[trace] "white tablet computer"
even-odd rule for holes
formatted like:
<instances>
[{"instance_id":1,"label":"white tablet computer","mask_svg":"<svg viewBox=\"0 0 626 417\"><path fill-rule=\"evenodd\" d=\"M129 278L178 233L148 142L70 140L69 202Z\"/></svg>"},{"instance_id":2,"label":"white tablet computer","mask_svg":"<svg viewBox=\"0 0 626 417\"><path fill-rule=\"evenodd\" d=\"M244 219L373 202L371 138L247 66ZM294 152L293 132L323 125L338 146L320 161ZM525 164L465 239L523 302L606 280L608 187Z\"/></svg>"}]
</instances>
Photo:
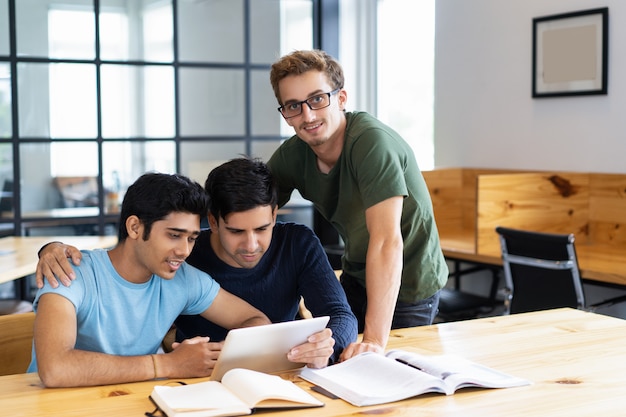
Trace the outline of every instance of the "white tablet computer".
<instances>
[{"instance_id":1,"label":"white tablet computer","mask_svg":"<svg viewBox=\"0 0 626 417\"><path fill-rule=\"evenodd\" d=\"M305 342L309 336L323 330L329 321L328 315L309 319L304 319L259 326L233 329L228 332L221 352L211 376L211 380L220 381L225 372L234 368L241 368L270 373L299 368L304 365L288 361L287 354L290 349Z\"/></svg>"}]
</instances>

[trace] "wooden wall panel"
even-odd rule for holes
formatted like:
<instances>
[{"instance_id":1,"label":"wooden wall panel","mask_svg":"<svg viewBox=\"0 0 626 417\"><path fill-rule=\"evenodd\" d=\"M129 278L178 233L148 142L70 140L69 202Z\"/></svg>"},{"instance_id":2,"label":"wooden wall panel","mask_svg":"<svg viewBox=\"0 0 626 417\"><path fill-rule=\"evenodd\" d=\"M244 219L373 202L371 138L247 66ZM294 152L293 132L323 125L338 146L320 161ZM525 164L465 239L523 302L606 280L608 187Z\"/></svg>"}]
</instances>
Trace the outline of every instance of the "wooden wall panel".
<instances>
[{"instance_id":1,"label":"wooden wall panel","mask_svg":"<svg viewBox=\"0 0 626 417\"><path fill-rule=\"evenodd\" d=\"M575 233L578 242L585 243L588 237L589 197L589 175L585 173L557 172L537 172L531 173L488 175L478 176L478 202L477 253L495 255L500 254L500 246L495 228L499 225L516 228L554 233Z\"/></svg>"}]
</instances>

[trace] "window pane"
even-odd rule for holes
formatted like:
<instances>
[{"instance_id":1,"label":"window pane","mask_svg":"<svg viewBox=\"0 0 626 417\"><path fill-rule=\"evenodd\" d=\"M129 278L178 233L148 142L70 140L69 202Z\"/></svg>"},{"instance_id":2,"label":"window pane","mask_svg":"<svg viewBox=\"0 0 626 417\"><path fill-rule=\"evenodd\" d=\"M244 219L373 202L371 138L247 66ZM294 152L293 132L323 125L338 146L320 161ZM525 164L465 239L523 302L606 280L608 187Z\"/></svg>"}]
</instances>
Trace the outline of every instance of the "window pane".
<instances>
[{"instance_id":1,"label":"window pane","mask_svg":"<svg viewBox=\"0 0 626 417\"><path fill-rule=\"evenodd\" d=\"M144 66L102 65L101 70L102 94L102 134L104 138L149 137L173 137L175 133L174 108L174 72L172 66Z\"/></svg>"},{"instance_id":2,"label":"window pane","mask_svg":"<svg viewBox=\"0 0 626 417\"><path fill-rule=\"evenodd\" d=\"M99 17L101 57L105 59L116 60L138 60L168 62L173 62L173 17L171 1L155 0L147 0L143 1L129 0L122 2L115 0L102 0L101 5L101 12Z\"/></svg>"},{"instance_id":3,"label":"window pane","mask_svg":"<svg viewBox=\"0 0 626 417\"><path fill-rule=\"evenodd\" d=\"M0 143L0 205L0 214L3 219L8 218L12 218L14 213L13 206L14 199L13 192L13 162L12 145L9 143ZM2 232L4 232L4 227L0 225Z\"/></svg>"},{"instance_id":4,"label":"window pane","mask_svg":"<svg viewBox=\"0 0 626 417\"><path fill-rule=\"evenodd\" d=\"M8 55L10 50L9 37L9 30L8 7L8 0L0 0L0 55Z\"/></svg>"},{"instance_id":5,"label":"window pane","mask_svg":"<svg viewBox=\"0 0 626 417\"><path fill-rule=\"evenodd\" d=\"M10 67L8 63L0 63L0 138L10 138L12 135L12 123L11 100L11 80Z\"/></svg>"},{"instance_id":6,"label":"window pane","mask_svg":"<svg viewBox=\"0 0 626 417\"><path fill-rule=\"evenodd\" d=\"M311 0L255 0L250 3L250 13L252 17L250 23L250 59L252 63L272 64L279 56L297 49L310 49L313 45L313 29L312 16L313 6Z\"/></svg>"},{"instance_id":7,"label":"window pane","mask_svg":"<svg viewBox=\"0 0 626 417\"><path fill-rule=\"evenodd\" d=\"M215 69L181 68L180 73L179 93L180 109L180 135L187 136L226 135L243 135L245 131L245 111L244 74L243 70Z\"/></svg>"},{"instance_id":8,"label":"window pane","mask_svg":"<svg viewBox=\"0 0 626 417\"><path fill-rule=\"evenodd\" d=\"M253 70L251 73L251 101L252 135L280 135L280 120L283 118L277 110L278 105L269 81L268 71Z\"/></svg>"},{"instance_id":9,"label":"window pane","mask_svg":"<svg viewBox=\"0 0 626 417\"><path fill-rule=\"evenodd\" d=\"M28 137L82 138L95 138L97 131L95 66L90 64L26 64L22 63L18 65L19 82L18 99L20 115L19 119L21 136Z\"/></svg>"},{"instance_id":10,"label":"window pane","mask_svg":"<svg viewBox=\"0 0 626 417\"><path fill-rule=\"evenodd\" d=\"M93 0L75 0L70 4L57 4L52 2L35 0L21 0L16 2L16 31L17 51L19 56L32 56L61 58L95 59L95 32L93 4Z\"/></svg>"},{"instance_id":11,"label":"window pane","mask_svg":"<svg viewBox=\"0 0 626 417\"><path fill-rule=\"evenodd\" d=\"M380 119L391 126L400 133L413 149L421 169L432 169L434 165L433 116L434 96L434 44L435 0L422 0L418 2L411 0L379 0L378 25L378 115ZM407 43L411 45L412 54L405 51Z\"/></svg>"},{"instance_id":12,"label":"window pane","mask_svg":"<svg viewBox=\"0 0 626 417\"><path fill-rule=\"evenodd\" d=\"M96 82L95 71L95 66L90 64L50 64L50 135L54 138L95 138L97 134Z\"/></svg>"},{"instance_id":13,"label":"window pane","mask_svg":"<svg viewBox=\"0 0 626 417\"><path fill-rule=\"evenodd\" d=\"M241 141L215 141L211 142L182 142L180 147L181 163L181 173L193 179L202 185L204 185L209 172L214 168L222 163L245 154L245 142Z\"/></svg>"},{"instance_id":14,"label":"window pane","mask_svg":"<svg viewBox=\"0 0 626 417\"><path fill-rule=\"evenodd\" d=\"M178 41L179 59L183 61L243 63L244 59L244 15L243 0L231 0L227 1L178 1L178 28L179 32Z\"/></svg>"},{"instance_id":15,"label":"window pane","mask_svg":"<svg viewBox=\"0 0 626 417\"><path fill-rule=\"evenodd\" d=\"M250 13L252 17L250 20L250 58L253 63L260 63L271 64L277 57L280 45L280 32L281 28L280 23L281 19L280 10L281 0L259 0L250 2Z\"/></svg>"},{"instance_id":16,"label":"window pane","mask_svg":"<svg viewBox=\"0 0 626 417\"><path fill-rule=\"evenodd\" d=\"M105 212L110 213L117 212L121 203L126 189L142 174L149 171L155 171L173 174L176 170L175 165L175 143L171 141L129 142L105 142L102 147L103 157L103 183L105 194Z\"/></svg>"},{"instance_id":17,"label":"window pane","mask_svg":"<svg viewBox=\"0 0 626 417\"><path fill-rule=\"evenodd\" d=\"M308 0L283 0L281 3L281 17L280 21L281 29L281 36L280 55L286 54L294 50L305 49L311 49L313 46L313 30L312 9L313 11L312 1Z\"/></svg>"},{"instance_id":18,"label":"window pane","mask_svg":"<svg viewBox=\"0 0 626 417\"><path fill-rule=\"evenodd\" d=\"M62 216L69 214L81 216L98 214L97 210L67 210L63 215L49 210L56 209L69 209L74 208L97 207L98 203L97 194L97 177L98 173L97 144L93 142L56 142L52 143L29 143L20 145L20 160L21 196L22 211L25 216L34 217Z\"/></svg>"},{"instance_id":19,"label":"window pane","mask_svg":"<svg viewBox=\"0 0 626 417\"><path fill-rule=\"evenodd\" d=\"M277 140L267 141L256 140L256 141L253 140L251 144L251 156L260 158L264 161L268 161L274 152L280 145L281 141Z\"/></svg>"}]
</instances>

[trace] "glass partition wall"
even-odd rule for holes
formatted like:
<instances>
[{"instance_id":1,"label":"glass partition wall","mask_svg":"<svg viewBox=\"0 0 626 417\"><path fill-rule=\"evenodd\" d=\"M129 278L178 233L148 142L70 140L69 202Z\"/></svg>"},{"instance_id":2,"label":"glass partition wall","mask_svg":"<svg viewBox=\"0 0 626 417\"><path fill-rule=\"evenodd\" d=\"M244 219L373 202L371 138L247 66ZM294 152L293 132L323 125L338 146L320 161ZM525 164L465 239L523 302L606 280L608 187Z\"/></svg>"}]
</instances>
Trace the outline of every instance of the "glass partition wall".
<instances>
[{"instance_id":1,"label":"glass partition wall","mask_svg":"<svg viewBox=\"0 0 626 417\"><path fill-rule=\"evenodd\" d=\"M124 191L141 173L152 171L184 173L202 184L211 168L225 160L246 154L267 160L288 131L278 112L269 81L269 67L278 56L295 49L320 47L320 12L329 1L295 0L0 0L0 205L2 234L35 234L116 233L114 226Z\"/></svg>"}]
</instances>

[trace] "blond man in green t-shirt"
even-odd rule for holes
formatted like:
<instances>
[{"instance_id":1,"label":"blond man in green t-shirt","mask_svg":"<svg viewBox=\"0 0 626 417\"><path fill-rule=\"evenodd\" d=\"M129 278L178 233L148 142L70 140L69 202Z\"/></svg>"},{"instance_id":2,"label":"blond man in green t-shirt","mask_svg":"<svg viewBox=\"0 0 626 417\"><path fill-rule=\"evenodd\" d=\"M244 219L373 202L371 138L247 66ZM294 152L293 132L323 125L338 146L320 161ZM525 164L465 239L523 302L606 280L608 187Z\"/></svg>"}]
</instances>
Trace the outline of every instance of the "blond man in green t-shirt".
<instances>
[{"instance_id":1,"label":"blond man in green t-shirt","mask_svg":"<svg viewBox=\"0 0 626 417\"><path fill-rule=\"evenodd\" d=\"M296 134L280 146L269 160L268 164L280 187L279 205L284 205L295 188L303 197L313 202L319 213L335 227L345 243L341 281L351 306L359 321L359 331L363 333L362 340L348 346L341 355L344 360L364 351L384 352L390 329L431 324L437 312L440 290L447 282L448 270L441 248L429 193L411 148L394 130L365 112L346 112L347 93L343 88L344 83L343 72L339 63L322 50L292 52L273 63L270 79L283 116L288 124L294 128Z\"/></svg>"}]
</instances>

